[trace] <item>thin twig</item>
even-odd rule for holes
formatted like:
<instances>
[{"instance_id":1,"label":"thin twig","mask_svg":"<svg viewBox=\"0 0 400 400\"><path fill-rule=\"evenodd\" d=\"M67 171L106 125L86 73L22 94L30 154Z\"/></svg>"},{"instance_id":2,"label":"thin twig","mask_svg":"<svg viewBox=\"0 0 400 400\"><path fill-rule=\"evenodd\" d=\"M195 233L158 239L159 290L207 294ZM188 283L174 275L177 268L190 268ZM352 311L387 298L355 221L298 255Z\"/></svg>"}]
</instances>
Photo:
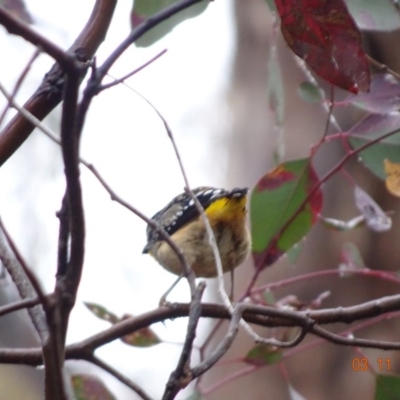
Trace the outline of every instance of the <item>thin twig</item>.
<instances>
[{"instance_id":1,"label":"thin twig","mask_svg":"<svg viewBox=\"0 0 400 400\"><path fill-rule=\"evenodd\" d=\"M96 168L92 164L84 163L85 166L89 169L104 188L108 193L113 201L114 201L126 208L140 218L158 232L160 235L168 244L173 250L177 256L181 264L185 270L189 270L190 268L182 251L170 237L170 236L160 224L145 215L139 210L127 202L115 193L100 174Z\"/></svg>"},{"instance_id":2,"label":"thin twig","mask_svg":"<svg viewBox=\"0 0 400 400\"><path fill-rule=\"evenodd\" d=\"M104 39L113 15L117 0L96 0L91 14L87 23L76 40L66 53L70 54L69 58L77 56L84 62L91 59ZM24 108L28 110L39 120L43 120L62 100L63 84L64 73L61 67L56 63L45 76L44 80L32 96L24 103ZM1 133L0 138L0 166L22 145L22 143L29 137L35 126L18 113L7 125ZM43 43L39 43L39 47L43 47Z\"/></svg>"},{"instance_id":3,"label":"thin twig","mask_svg":"<svg viewBox=\"0 0 400 400\"><path fill-rule=\"evenodd\" d=\"M60 352L57 345L56 340L58 333L58 327L54 325L54 321L51 317L53 313L54 308L51 301L52 297L46 297L42 290L40 285L35 276L30 270L23 259L12 239L6 230L0 219L0 227L15 256L16 262L5 265L13 280L17 287L22 298L26 298L28 293L37 293L42 309L41 307L35 311L36 307L32 309L27 309L29 313L41 340L42 348L43 360L45 367L45 392L46 400L51 399L56 397L61 400L67 400L65 393L62 365L60 358ZM2 247L0 257L4 257L5 249ZM44 330L41 325L45 326ZM27 276L28 281L25 280ZM43 317L43 310L45 314Z\"/></svg>"},{"instance_id":4,"label":"thin twig","mask_svg":"<svg viewBox=\"0 0 400 400\"><path fill-rule=\"evenodd\" d=\"M13 303L5 305L0 307L0 316L6 315L13 312L21 310L21 309L30 308L40 304L40 301L38 297L36 297L31 299L29 298L17 301Z\"/></svg>"},{"instance_id":5,"label":"thin twig","mask_svg":"<svg viewBox=\"0 0 400 400\"><path fill-rule=\"evenodd\" d=\"M4 266L10 275L22 299L30 299L35 298L37 294L27 275L14 254L9 249L2 231L0 234L0 258ZM42 343L48 338L48 327L45 314L41 305L37 305L32 308L28 309L28 312Z\"/></svg>"},{"instance_id":6,"label":"thin twig","mask_svg":"<svg viewBox=\"0 0 400 400\"><path fill-rule=\"evenodd\" d=\"M148 99L138 92L134 90L155 112L161 120L164 126L168 136L172 144L181 172L185 185L185 189L193 199L198 210L205 224L210 244L214 253L214 257L216 261L216 267L219 274L223 275L221 259L219 253L219 252L211 226L202 206L190 187L188 178L176 143L171 129L167 121L159 111ZM182 264L185 276L188 280L192 297L193 297L196 289L195 286L195 276L190 266ZM225 298L228 298L227 294Z\"/></svg>"},{"instance_id":7,"label":"thin twig","mask_svg":"<svg viewBox=\"0 0 400 400\"><path fill-rule=\"evenodd\" d=\"M18 249L12 238L6 228L1 218L0 219L0 228L4 235L8 243L18 262L22 268L40 301L40 305L41 303L46 310L47 300L45 293L44 293L38 280L31 270L28 266Z\"/></svg>"},{"instance_id":8,"label":"thin twig","mask_svg":"<svg viewBox=\"0 0 400 400\"><path fill-rule=\"evenodd\" d=\"M391 69L385 64L381 63L373 58L371 56L367 55L367 58L370 63L371 64L377 68L382 72L385 72L390 74L399 80L400 80L400 74L395 71Z\"/></svg>"},{"instance_id":9,"label":"thin twig","mask_svg":"<svg viewBox=\"0 0 400 400\"><path fill-rule=\"evenodd\" d=\"M236 305L234 309L229 327L228 332L218 346L209 357L192 370L194 378L203 374L213 366L228 350L237 334L240 323L243 313L245 312L249 305L242 303ZM299 334L292 340L288 342L284 342L268 339L268 343L264 340L261 342L276 346L288 348L295 346L303 340L313 323L312 319L304 318L299 318L298 320L301 327L302 328Z\"/></svg>"},{"instance_id":10,"label":"thin twig","mask_svg":"<svg viewBox=\"0 0 400 400\"><path fill-rule=\"evenodd\" d=\"M158 224L150 218L146 216L115 193L111 187L107 183L96 168L90 163L81 157L79 157L79 162L82 164L93 174L103 187L109 194L111 199L129 210L140 218L154 229L156 229L163 238L175 252L178 258L182 264L187 263L181 250L171 239L168 233ZM4 86L0 82L0 90L8 100L9 98L13 107L40 130L55 143L61 146L61 141L53 131L24 108L18 105L15 100L12 99L9 93L5 90ZM66 233L60 231L59 242L59 246L65 246L67 242ZM65 268L65 261L59 260L59 271L63 271ZM62 252L60 247L58 254L64 260L66 248ZM63 215L59 213L59 218ZM64 253L64 257L60 255Z\"/></svg>"},{"instance_id":11,"label":"thin twig","mask_svg":"<svg viewBox=\"0 0 400 400\"><path fill-rule=\"evenodd\" d=\"M266 290L272 290L297 283L303 281L309 281L313 279L334 275L335 276L341 277L341 275L345 275L347 277L355 276L359 275L364 276L377 278L395 283L400 285L400 280L395 273L376 270L374 270L367 268L361 269L351 269L344 271L338 269L334 269L317 271L300 275L280 281L274 282L254 288L251 292L253 294L262 292Z\"/></svg>"},{"instance_id":12,"label":"thin twig","mask_svg":"<svg viewBox=\"0 0 400 400\"><path fill-rule=\"evenodd\" d=\"M113 82L106 84L100 86L99 91L99 92L108 89L121 83L124 83L125 80L136 74L142 70L147 67L167 52L167 49L162 50L162 51L139 67L134 70L128 74L122 77L117 79L113 77L114 81Z\"/></svg>"},{"instance_id":13,"label":"thin twig","mask_svg":"<svg viewBox=\"0 0 400 400\"><path fill-rule=\"evenodd\" d=\"M356 346L366 348L382 349L385 350L393 349L393 345L396 345L392 342L372 340L351 337L344 337L340 335L335 334L324 329L317 325L312 327L310 332L332 343L337 344L348 346ZM399 351L400 348L400 343L398 342L396 346Z\"/></svg>"},{"instance_id":14,"label":"thin twig","mask_svg":"<svg viewBox=\"0 0 400 400\"><path fill-rule=\"evenodd\" d=\"M152 398L139 386L130 379L125 376L105 362L95 356L90 356L92 357L86 358L86 360L97 366L107 372L129 388L142 398L144 400L152 400Z\"/></svg>"},{"instance_id":15,"label":"thin twig","mask_svg":"<svg viewBox=\"0 0 400 400\"><path fill-rule=\"evenodd\" d=\"M307 80L315 86L319 88L320 91L324 92L314 77L309 70L304 60L303 61L300 57L294 56L294 60L300 69L304 74L305 75ZM342 130L337 120L334 115L335 114L329 113L329 107L324 100L323 102L322 100L321 104L324 109L329 117L331 125L336 127L337 131L342 131ZM324 98L326 97L324 93Z\"/></svg>"},{"instance_id":16,"label":"thin twig","mask_svg":"<svg viewBox=\"0 0 400 400\"><path fill-rule=\"evenodd\" d=\"M33 54L26 65L25 66L16 83L13 90L10 95L10 98L7 99L7 103L5 107L3 112L0 117L0 127L1 127L5 117L10 107L11 103L10 99L14 99L30 69L34 62L40 54L41 53L40 49L35 49L34 53Z\"/></svg>"},{"instance_id":17,"label":"thin twig","mask_svg":"<svg viewBox=\"0 0 400 400\"><path fill-rule=\"evenodd\" d=\"M3 7L0 7L0 24L6 28L8 32L14 34L23 38L32 44L41 49L59 63L65 71L70 71L76 69L76 61L74 56L66 52L44 36L33 30L30 26L14 16Z\"/></svg>"},{"instance_id":18,"label":"thin twig","mask_svg":"<svg viewBox=\"0 0 400 400\"><path fill-rule=\"evenodd\" d=\"M100 82L109 71L112 66L127 49L138 39L151 29L165 20L197 3L205 0L184 0L173 4L165 8L154 15L148 18L130 32L126 39L116 48L97 71L97 81Z\"/></svg>"}]
</instances>

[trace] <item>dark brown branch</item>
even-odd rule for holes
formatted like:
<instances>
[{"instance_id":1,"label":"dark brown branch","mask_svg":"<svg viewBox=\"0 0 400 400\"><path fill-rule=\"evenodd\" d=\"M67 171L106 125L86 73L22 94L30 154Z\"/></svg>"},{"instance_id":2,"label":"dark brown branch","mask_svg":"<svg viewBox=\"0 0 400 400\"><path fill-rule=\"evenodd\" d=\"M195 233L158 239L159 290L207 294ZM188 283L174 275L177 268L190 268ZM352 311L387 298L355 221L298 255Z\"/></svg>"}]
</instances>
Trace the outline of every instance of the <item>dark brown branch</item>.
<instances>
[{"instance_id":1,"label":"dark brown branch","mask_svg":"<svg viewBox=\"0 0 400 400\"><path fill-rule=\"evenodd\" d=\"M74 306L83 266L85 230L79 167L79 150L80 132L76 128L76 119L79 87L82 77L82 71L77 64L75 69L68 72L65 78L65 85L63 101L61 128L61 143L66 181L66 192L64 196L63 204L67 203L68 218L61 219L60 232L68 231L70 235L69 258L64 276L58 273L55 291L52 297L53 306L46 311L47 319L52 333L47 344L43 349L43 356L45 361L51 358L52 362L45 365L45 392L46 400L56 399L67 400L68 397L64 387L63 369L64 363L64 349L69 317L71 311ZM63 244L59 244L59 250L64 251ZM67 230L62 224L68 225Z\"/></svg>"},{"instance_id":2,"label":"dark brown branch","mask_svg":"<svg viewBox=\"0 0 400 400\"><path fill-rule=\"evenodd\" d=\"M116 0L97 0L92 13L87 24L77 39L67 52L70 54L79 54L79 59L84 61L91 59L104 39L113 15L116 3ZM63 79L63 72L59 65L56 63L45 77L43 82L36 91L24 105L24 108L34 115L37 119L42 120L60 103L62 97ZM9 123L0 135L0 166L16 151L29 136L35 126L18 113Z\"/></svg>"},{"instance_id":3,"label":"dark brown branch","mask_svg":"<svg viewBox=\"0 0 400 400\"><path fill-rule=\"evenodd\" d=\"M77 113L78 94L80 81L79 71L78 70L73 74L69 74L66 78L65 92L63 106L61 129L61 136L62 150L67 189L63 203L67 202L68 206L68 221L60 221L68 224L70 233L69 260L65 271L65 275L58 275L56 286L56 291L61 301L62 341L64 342L68 324L69 315L74 305L82 271L84 254L85 226L79 166L79 143L81 131L77 129L76 121ZM61 226L60 228L61 232L67 228Z\"/></svg>"},{"instance_id":4,"label":"dark brown branch","mask_svg":"<svg viewBox=\"0 0 400 400\"><path fill-rule=\"evenodd\" d=\"M329 340L334 337L325 330L321 331L320 327L316 329L317 324L336 323L342 322L347 323L368 318L400 309L400 295L396 295L350 307L345 307L341 309L330 309L314 311L304 311L300 312L276 309L269 307L246 305L246 310L241 316L246 322L266 327L300 326L314 334ZM154 323L189 316L190 304L174 304L170 307L164 306L139 316L127 319L116 324L104 331L94 335L80 342L67 346L65 355L66 359L78 359L90 360L95 350L104 345L118 339L127 334L148 326ZM0 349L0 363L9 364L21 364L37 366L42 364L41 349ZM343 345L400 350L400 342L372 341L367 342L363 339L350 339L342 338L338 343ZM232 317L223 305L207 304L201 306L201 316L219 319L229 319Z\"/></svg>"},{"instance_id":5,"label":"dark brown branch","mask_svg":"<svg viewBox=\"0 0 400 400\"><path fill-rule=\"evenodd\" d=\"M54 399L61 400L69 400L65 386L64 372L64 348L62 340L63 339L61 329L62 325L60 315L60 309L57 297L54 294L48 298L45 310L50 333L48 340L44 343L42 348L43 352L43 358L45 369L45 399L50 400Z\"/></svg>"},{"instance_id":6,"label":"dark brown branch","mask_svg":"<svg viewBox=\"0 0 400 400\"><path fill-rule=\"evenodd\" d=\"M305 324L302 321L303 317L309 318L318 324L340 323L338 322L348 323L372 317L393 311L400 310L400 295L395 295L371 301L354 306L337 309L331 309L295 312L296 311L283 310L271 307L255 306L249 306L242 316L246 322L266 327L291 326L301 326ZM190 304L175 303L169 307L165 306L133 318L125 320L77 344L78 347L87 348L94 350L123 336L129 333L148 326L154 323L176 318L185 317L189 315ZM203 303L201 312L202 317L206 317L220 319L230 319L230 315L224 306L215 304ZM310 321L306 318L304 321Z\"/></svg>"},{"instance_id":7,"label":"dark brown branch","mask_svg":"<svg viewBox=\"0 0 400 400\"><path fill-rule=\"evenodd\" d=\"M57 253L57 273L56 275L57 279L65 275L68 263L68 245L70 232L69 219L69 213L68 200L67 193L65 193L62 202L61 208L56 214L59 220L58 250ZM58 141L57 143L61 145Z\"/></svg>"}]
</instances>

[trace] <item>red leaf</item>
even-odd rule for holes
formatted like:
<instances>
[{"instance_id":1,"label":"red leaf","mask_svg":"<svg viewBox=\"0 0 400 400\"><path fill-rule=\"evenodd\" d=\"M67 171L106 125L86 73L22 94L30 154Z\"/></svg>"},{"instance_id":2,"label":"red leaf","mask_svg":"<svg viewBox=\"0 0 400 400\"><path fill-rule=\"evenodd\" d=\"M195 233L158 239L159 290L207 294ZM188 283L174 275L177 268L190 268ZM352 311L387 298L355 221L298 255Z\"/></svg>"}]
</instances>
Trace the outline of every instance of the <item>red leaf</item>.
<instances>
[{"instance_id":1,"label":"red leaf","mask_svg":"<svg viewBox=\"0 0 400 400\"><path fill-rule=\"evenodd\" d=\"M280 165L274 169L274 170L267 174L262 177L255 188L256 191L261 192L265 190L272 190L277 189L283 185L283 184L296 179L295 173L285 170L283 165Z\"/></svg>"},{"instance_id":2,"label":"red leaf","mask_svg":"<svg viewBox=\"0 0 400 400\"><path fill-rule=\"evenodd\" d=\"M316 73L329 82L337 86L355 93L359 91L368 91L370 82L370 75L367 57L361 46L361 35L343 0L274 0L281 18L281 28L283 36L293 52L303 59Z\"/></svg>"}]
</instances>

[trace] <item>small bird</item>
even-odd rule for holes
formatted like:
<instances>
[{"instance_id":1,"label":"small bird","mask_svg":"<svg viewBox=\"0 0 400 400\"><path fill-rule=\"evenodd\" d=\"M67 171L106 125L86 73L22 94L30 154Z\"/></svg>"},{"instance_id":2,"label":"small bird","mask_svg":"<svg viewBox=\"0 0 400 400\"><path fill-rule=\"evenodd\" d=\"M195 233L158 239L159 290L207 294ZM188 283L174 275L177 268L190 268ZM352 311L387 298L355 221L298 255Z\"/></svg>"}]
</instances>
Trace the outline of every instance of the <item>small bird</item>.
<instances>
[{"instance_id":1,"label":"small bird","mask_svg":"<svg viewBox=\"0 0 400 400\"><path fill-rule=\"evenodd\" d=\"M224 273L231 272L242 263L248 254L250 247L250 236L246 224L246 207L248 188L237 188L229 190L207 187L198 187L192 191L203 208L213 230L220 255ZM189 193L185 192L175 197L165 208L155 214L152 219L161 225L184 254L185 258L197 277L203 277L207 278L216 277L217 273L213 251L210 245L204 222L194 201ZM174 274L183 275L183 268L175 252L159 233L156 229L148 225L147 230L147 243L142 253L149 253L167 270Z\"/></svg>"}]
</instances>

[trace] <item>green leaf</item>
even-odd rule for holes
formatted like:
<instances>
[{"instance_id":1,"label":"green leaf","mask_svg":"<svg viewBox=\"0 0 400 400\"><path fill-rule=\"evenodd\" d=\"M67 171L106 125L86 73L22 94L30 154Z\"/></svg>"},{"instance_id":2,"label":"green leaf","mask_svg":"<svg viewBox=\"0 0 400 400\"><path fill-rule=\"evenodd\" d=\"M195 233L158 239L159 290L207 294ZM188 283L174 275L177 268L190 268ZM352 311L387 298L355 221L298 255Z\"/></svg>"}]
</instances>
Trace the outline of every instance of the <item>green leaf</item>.
<instances>
[{"instance_id":1,"label":"green leaf","mask_svg":"<svg viewBox=\"0 0 400 400\"><path fill-rule=\"evenodd\" d=\"M75 398L75 400L116 400L115 396L110 392L101 380L96 377L92 375L82 374L71 376L71 382Z\"/></svg>"},{"instance_id":2,"label":"green leaf","mask_svg":"<svg viewBox=\"0 0 400 400\"><path fill-rule=\"evenodd\" d=\"M323 97L322 92L320 88L314 84L310 82L301 82L298 88L298 93L300 97L304 100L308 102L314 103L318 103L322 101Z\"/></svg>"},{"instance_id":3,"label":"green leaf","mask_svg":"<svg viewBox=\"0 0 400 400\"><path fill-rule=\"evenodd\" d=\"M183 10L163 21L140 37L134 44L138 47L148 47L162 38L171 31L177 25L186 20L200 15L208 6L210 2L209 0L203 0ZM131 27L134 28L148 18L171 5L179 2L181 0L135 0L131 15Z\"/></svg>"},{"instance_id":4,"label":"green leaf","mask_svg":"<svg viewBox=\"0 0 400 400\"><path fill-rule=\"evenodd\" d=\"M375 395L374 400L396 400L400 399L400 378L399 376L383 374L377 374L376 380L376 384Z\"/></svg>"},{"instance_id":5,"label":"green leaf","mask_svg":"<svg viewBox=\"0 0 400 400\"><path fill-rule=\"evenodd\" d=\"M263 176L252 192L250 202L250 213L253 257L257 266L262 261L264 266L270 265L302 239L309 231L315 222L322 207L323 199L322 192L318 189L300 211L300 208L317 182L318 178L308 158L282 163L272 171Z\"/></svg>"},{"instance_id":6,"label":"green leaf","mask_svg":"<svg viewBox=\"0 0 400 400\"><path fill-rule=\"evenodd\" d=\"M282 350L274 346L266 344L258 344L249 351L245 357L244 361L247 363L259 366L265 365L269 365L274 364L281 361L283 354Z\"/></svg>"},{"instance_id":7,"label":"green leaf","mask_svg":"<svg viewBox=\"0 0 400 400\"><path fill-rule=\"evenodd\" d=\"M359 153L360 158L367 168L380 178L386 180L386 175L384 169L384 160L388 159L394 162L400 162L400 112L393 112L385 115L377 114L371 114L365 117L347 132L351 146L356 149L392 131L397 131L392 135L376 143Z\"/></svg>"},{"instance_id":8,"label":"green leaf","mask_svg":"<svg viewBox=\"0 0 400 400\"><path fill-rule=\"evenodd\" d=\"M88 302L84 302L84 304L94 315L100 319L111 323L114 324L120 321L121 319L116 316L116 315L109 311L104 307L95 303Z\"/></svg>"},{"instance_id":9,"label":"green leaf","mask_svg":"<svg viewBox=\"0 0 400 400\"><path fill-rule=\"evenodd\" d=\"M355 20L359 28L366 30L391 31L400 28L400 17L395 7L390 0L385 1L379 0L346 0L346 3L350 12Z\"/></svg>"},{"instance_id":10,"label":"green leaf","mask_svg":"<svg viewBox=\"0 0 400 400\"><path fill-rule=\"evenodd\" d=\"M121 339L124 343L136 347L150 347L161 343L160 338L149 328L143 328L132 333L125 335Z\"/></svg>"}]
</instances>

